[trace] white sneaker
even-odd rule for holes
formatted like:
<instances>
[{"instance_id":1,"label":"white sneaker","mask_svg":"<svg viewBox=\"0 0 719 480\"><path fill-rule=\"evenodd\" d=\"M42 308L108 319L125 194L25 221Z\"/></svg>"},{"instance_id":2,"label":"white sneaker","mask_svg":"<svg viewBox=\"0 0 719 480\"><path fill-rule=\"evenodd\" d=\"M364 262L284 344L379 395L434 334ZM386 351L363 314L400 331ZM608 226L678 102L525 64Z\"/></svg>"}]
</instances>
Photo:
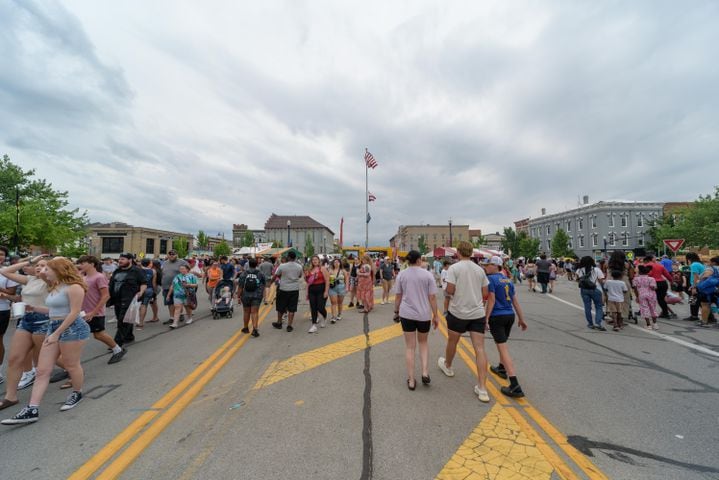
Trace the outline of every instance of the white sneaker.
<instances>
[{"instance_id":1,"label":"white sneaker","mask_svg":"<svg viewBox=\"0 0 719 480\"><path fill-rule=\"evenodd\" d=\"M106 323L116 323L117 321L117 319L113 317L114 318L111 318L107 320L106 319Z\"/></svg>"},{"instance_id":2,"label":"white sneaker","mask_svg":"<svg viewBox=\"0 0 719 480\"><path fill-rule=\"evenodd\" d=\"M450 368L446 366L445 358L443 357L439 357L438 362L438 366L443 373L447 376L449 377L453 377L455 375L454 371Z\"/></svg>"},{"instance_id":3,"label":"white sneaker","mask_svg":"<svg viewBox=\"0 0 719 480\"><path fill-rule=\"evenodd\" d=\"M651 325L647 325L646 324L645 329L650 330L652 330L652 326Z\"/></svg>"},{"instance_id":4,"label":"white sneaker","mask_svg":"<svg viewBox=\"0 0 719 480\"><path fill-rule=\"evenodd\" d=\"M481 402L488 403L490 400L490 398L487 391L485 390L481 390L478 385L475 385L474 389L474 393L478 396L478 398Z\"/></svg>"},{"instance_id":5,"label":"white sneaker","mask_svg":"<svg viewBox=\"0 0 719 480\"><path fill-rule=\"evenodd\" d=\"M194 320L192 317L190 317L186 319L185 322L186 325L192 324Z\"/></svg>"},{"instance_id":6,"label":"white sneaker","mask_svg":"<svg viewBox=\"0 0 719 480\"><path fill-rule=\"evenodd\" d=\"M331 324L335 324L337 320L336 317L333 316L330 321Z\"/></svg>"},{"instance_id":7,"label":"white sneaker","mask_svg":"<svg viewBox=\"0 0 719 480\"><path fill-rule=\"evenodd\" d=\"M317 326L316 324L312 324L308 331L308 333L316 333L318 331Z\"/></svg>"},{"instance_id":8,"label":"white sneaker","mask_svg":"<svg viewBox=\"0 0 719 480\"><path fill-rule=\"evenodd\" d=\"M658 324L654 323L656 324L653 324L653 330L655 330L655 331L659 330L659 328Z\"/></svg>"},{"instance_id":9,"label":"white sneaker","mask_svg":"<svg viewBox=\"0 0 719 480\"><path fill-rule=\"evenodd\" d=\"M381 302L381 305L385 305L385 301L383 299Z\"/></svg>"},{"instance_id":10,"label":"white sneaker","mask_svg":"<svg viewBox=\"0 0 719 480\"><path fill-rule=\"evenodd\" d=\"M326 319L324 318L323 317L320 321L320 326L321 328L325 328L326 326Z\"/></svg>"},{"instance_id":11,"label":"white sneaker","mask_svg":"<svg viewBox=\"0 0 719 480\"><path fill-rule=\"evenodd\" d=\"M28 387L34 383L35 379L35 372L36 371L32 370L27 372L23 372L20 380L18 384L18 390L22 390Z\"/></svg>"},{"instance_id":12,"label":"white sneaker","mask_svg":"<svg viewBox=\"0 0 719 480\"><path fill-rule=\"evenodd\" d=\"M336 321L340 321L342 320L342 316L340 315L336 317Z\"/></svg>"}]
</instances>

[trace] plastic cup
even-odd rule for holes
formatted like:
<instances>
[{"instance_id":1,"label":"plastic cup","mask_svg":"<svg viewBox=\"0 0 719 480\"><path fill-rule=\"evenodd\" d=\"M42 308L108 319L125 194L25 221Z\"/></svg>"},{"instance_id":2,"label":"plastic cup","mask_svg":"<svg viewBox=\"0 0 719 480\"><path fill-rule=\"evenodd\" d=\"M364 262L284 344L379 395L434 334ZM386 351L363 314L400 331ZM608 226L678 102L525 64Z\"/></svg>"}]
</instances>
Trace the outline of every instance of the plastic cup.
<instances>
[{"instance_id":1,"label":"plastic cup","mask_svg":"<svg viewBox=\"0 0 719 480\"><path fill-rule=\"evenodd\" d=\"M26 305L24 302L16 302L12 304L12 313L14 317L21 317L25 315Z\"/></svg>"}]
</instances>

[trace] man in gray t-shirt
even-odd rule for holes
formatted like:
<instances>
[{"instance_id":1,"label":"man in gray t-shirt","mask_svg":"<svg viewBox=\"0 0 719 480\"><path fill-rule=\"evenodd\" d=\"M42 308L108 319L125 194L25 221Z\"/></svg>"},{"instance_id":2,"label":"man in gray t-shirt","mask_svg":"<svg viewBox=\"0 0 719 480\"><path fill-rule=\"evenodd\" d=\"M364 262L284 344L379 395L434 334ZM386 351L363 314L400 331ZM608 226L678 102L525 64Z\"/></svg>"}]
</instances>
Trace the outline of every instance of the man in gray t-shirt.
<instances>
[{"instance_id":1,"label":"man in gray t-shirt","mask_svg":"<svg viewBox=\"0 0 719 480\"><path fill-rule=\"evenodd\" d=\"M542 293L546 294L549 281L550 271L551 265L552 267L552 262L548 260L546 254L542 254L536 262L537 274L537 280L540 284L542 289Z\"/></svg>"},{"instance_id":2,"label":"man in gray t-shirt","mask_svg":"<svg viewBox=\"0 0 719 480\"><path fill-rule=\"evenodd\" d=\"M166 260L162 266L162 281L161 283L164 302L168 307L170 318L167 322L163 322L163 324L170 323L174 317L174 313L175 307L173 299L167 300L167 295L172 285L173 280L179 273L179 268L184 265L189 267L188 263L184 260L178 259L176 250L170 250ZM179 308L183 308L180 305Z\"/></svg>"},{"instance_id":3,"label":"man in gray t-shirt","mask_svg":"<svg viewBox=\"0 0 719 480\"><path fill-rule=\"evenodd\" d=\"M273 264L271 260L266 258L259 264L258 268L265 278L267 288L263 289L264 295L264 304L267 305L267 296L269 291L272 284L271 280L272 276Z\"/></svg>"},{"instance_id":4,"label":"man in gray t-shirt","mask_svg":"<svg viewBox=\"0 0 719 480\"><path fill-rule=\"evenodd\" d=\"M300 280L304 274L302 266L296 263L296 255L294 251L290 251L287 255L287 262L279 266L275 274L280 280L276 298L277 322L272 322L273 328L282 329L282 315L287 312L288 320L287 331L290 332L294 329L292 325L297 308L299 298Z\"/></svg>"}]
</instances>

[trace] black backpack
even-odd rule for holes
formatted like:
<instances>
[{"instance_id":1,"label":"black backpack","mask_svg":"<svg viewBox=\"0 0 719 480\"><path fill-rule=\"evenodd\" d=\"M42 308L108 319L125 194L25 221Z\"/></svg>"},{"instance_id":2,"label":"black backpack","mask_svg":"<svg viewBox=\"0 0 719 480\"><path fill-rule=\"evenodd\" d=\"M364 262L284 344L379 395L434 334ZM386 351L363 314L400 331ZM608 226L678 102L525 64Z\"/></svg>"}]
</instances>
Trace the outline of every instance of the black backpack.
<instances>
[{"instance_id":1,"label":"black backpack","mask_svg":"<svg viewBox=\"0 0 719 480\"><path fill-rule=\"evenodd\" d=\"M244 292L253 293L259 288L260 282L256 272L249 271L246 275L244 280L243 289Z\"/></svg>"},{"instance_id":2,"label":"black backpack","mask_svg":"<svg viewBox=\"0 0 719 480\"><path fill-rule=\"evenodd\" d=\"M596 289L596 283L592 279L592 275L594 271L594 268L584 268L583 274L580 278L578 284L580 289L592 290Z\"/></svg>"}]
</instances>

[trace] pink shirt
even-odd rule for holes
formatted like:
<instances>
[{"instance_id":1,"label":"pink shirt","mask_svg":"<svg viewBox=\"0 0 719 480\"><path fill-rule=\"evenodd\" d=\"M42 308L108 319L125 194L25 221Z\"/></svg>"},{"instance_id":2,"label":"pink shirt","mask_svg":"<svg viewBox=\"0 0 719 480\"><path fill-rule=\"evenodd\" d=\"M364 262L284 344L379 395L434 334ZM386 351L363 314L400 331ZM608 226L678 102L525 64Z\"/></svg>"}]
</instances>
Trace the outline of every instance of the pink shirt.
<instances>
[{"instance_id":1,"label":"pink shirt","mask_svg":"<svg viewBox=\"0 0 719 480\"><path fill-rule=\"evenodd\" d=\"M82 310L88 313L94 310L98 304L102 296L101 289L108 288L108 281L104 274L96 272L88 276L85 277L85 281L88 288L83 301ZM105 306L103 303L95 315L98 316L105 316Z\"/></svg>"},{"instance_id":2,"label":"pink shirt","mask_svg":"<svg viewBox=\"0 0 719 480\"><path fill-rule=\"evenodd\" d=\"M656 281L654 278L645 275L641 275L634 278L633 282L633 286L637 288L638 293L639 297L656 297L656 293L655 291L657 286Z\"/></svg>"}]
</instances>

